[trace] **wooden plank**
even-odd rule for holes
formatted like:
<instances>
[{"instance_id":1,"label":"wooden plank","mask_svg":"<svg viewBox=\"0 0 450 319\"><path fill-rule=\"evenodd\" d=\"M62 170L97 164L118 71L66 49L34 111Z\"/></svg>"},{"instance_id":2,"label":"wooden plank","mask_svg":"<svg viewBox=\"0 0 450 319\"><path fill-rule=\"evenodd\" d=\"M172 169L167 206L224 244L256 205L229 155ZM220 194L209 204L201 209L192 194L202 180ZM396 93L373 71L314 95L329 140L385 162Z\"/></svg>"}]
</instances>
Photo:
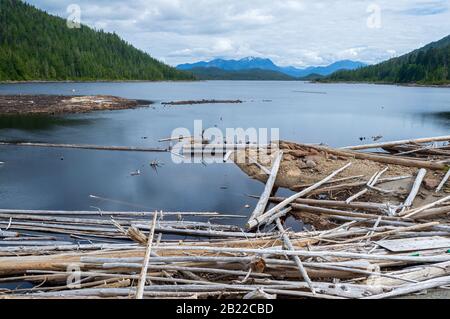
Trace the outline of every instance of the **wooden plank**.
<instances>
[{"instance_id":1,"label":"wooden plank","mask_svg":"<svg viewBox=\"0 0 450 319\"><path fill-rule=\"evenodd\" d=\"M388 240L378 241L377 244L382 247L392 252L403 252L418 251L434 249L446 248L450 248L450 239L442 237L424 237L422 238L411 238L392 240Z\"/></svg>"}]
</instances>

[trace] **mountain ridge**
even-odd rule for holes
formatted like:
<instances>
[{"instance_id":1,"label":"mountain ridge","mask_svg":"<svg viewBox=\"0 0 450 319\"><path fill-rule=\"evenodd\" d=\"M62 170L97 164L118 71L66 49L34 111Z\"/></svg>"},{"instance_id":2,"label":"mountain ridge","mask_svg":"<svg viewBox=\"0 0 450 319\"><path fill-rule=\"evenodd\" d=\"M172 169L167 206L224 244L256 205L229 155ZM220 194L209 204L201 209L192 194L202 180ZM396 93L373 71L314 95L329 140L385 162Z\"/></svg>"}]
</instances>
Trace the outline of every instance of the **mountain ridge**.
<instances>
[{"instance_id":1,"label":"mountain ridge","mask_svg":"<svg viewBox=\"0 0 450 319\"><path fill-rule=\"evenodd\" d=\"M308 76L314 74L325 76L329 75L339 70L346 69L355 69L368 65L362 62L347 60L343 60L335 62L327 66L310 67L302 69L291 66L283 67L277 65L271 60L267 58L247 57L238 60L232 59L214 59L208 62L204 61L193 63L180 64L176 68L180 70L189 71L200 68L216 68L228 71L238 71L254 69L268 70L282 73L295 78L299 78Z\"/></svg>"}]
</instances>

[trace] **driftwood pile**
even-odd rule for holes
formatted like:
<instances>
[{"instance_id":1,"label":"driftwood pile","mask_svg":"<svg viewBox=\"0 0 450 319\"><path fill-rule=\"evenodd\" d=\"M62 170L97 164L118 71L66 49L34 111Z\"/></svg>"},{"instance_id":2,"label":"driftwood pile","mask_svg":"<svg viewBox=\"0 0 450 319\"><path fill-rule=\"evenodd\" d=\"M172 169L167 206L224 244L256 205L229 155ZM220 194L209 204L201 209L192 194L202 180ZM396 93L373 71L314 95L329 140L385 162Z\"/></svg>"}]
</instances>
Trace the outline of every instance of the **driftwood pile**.
<instances>
[{"instance_id":1,"label":"driftwood pile","mask_svg":"<svg viewBox=\"0 0 450 319\"><path fill-rule=\"evenodd\" d=\"M270 164L260 162L249 164L263 170L265 188L244 228L235 226L243 216L214 213L167 212L41 211L0 210L0 298L225 298L270 299L276 298L377 299L412 295L450 287L450 205L448 164L450 159L446 145L430 145L425 143L450 140L442 138L386 143L338 150L320 146L307 146L280 143L280 148L272 150ZM283 169L291 165L284 160L297 151L297 163L302 166L300 148L317 149L317 155L327 154L328 160L340 164L338 168L327 172L317 172L318 178L310 184L283 185ZM352 167L360 165L354 160L362 158L382 166L375 172L361 172L355 175ZM276 197L277 187L296 188L291 198ZM355 152L366 148L384 148L393 154ZM293 221L302 227L301 231L294 231L287 226ZM319 170L320 166L306 165L305 170ZM440 181L431 186L430 178ZM409 189L400 191L406 184Z\"/></svg>"}]
</instances>

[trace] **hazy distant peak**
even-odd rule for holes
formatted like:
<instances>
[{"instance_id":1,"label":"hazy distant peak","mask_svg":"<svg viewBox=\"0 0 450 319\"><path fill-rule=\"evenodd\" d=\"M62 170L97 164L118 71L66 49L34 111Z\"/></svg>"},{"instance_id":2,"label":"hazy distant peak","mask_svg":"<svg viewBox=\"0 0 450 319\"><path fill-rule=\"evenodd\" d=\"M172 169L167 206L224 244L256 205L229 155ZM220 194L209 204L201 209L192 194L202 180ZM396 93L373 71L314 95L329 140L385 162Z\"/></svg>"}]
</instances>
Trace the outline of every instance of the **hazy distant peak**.
<instances>
[{"instance_id":1,"label":"hazy distant peak","mask_svg":"<svg viewBox=\"0 0 450 319\"><path fill-rule=\"evenodd\" d=\"M338 61L328 66L313 67L309 67L302 69L291 66L281 67L276 65L272 60L265 58L250 56L237 60L232 59L228 60L219 58L208 62L202 61L195 63L178 65L177 68L181 70L190 70L200 68L215 68L227 71L238 71L255 69L275 71L294 77L303 77L314 74L326 76L340 70L353 70L366 65L365 63L356 61L346 60Z\"/></svg>"}]
</instances>

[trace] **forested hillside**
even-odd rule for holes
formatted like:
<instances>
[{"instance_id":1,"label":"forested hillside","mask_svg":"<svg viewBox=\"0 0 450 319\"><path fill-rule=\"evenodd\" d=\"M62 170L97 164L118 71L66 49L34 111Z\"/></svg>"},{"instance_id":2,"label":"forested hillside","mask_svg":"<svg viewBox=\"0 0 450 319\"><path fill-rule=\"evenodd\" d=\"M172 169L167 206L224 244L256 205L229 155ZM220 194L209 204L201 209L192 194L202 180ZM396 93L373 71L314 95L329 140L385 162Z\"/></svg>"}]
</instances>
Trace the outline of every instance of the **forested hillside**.
<instances>
[{"instance_id":1,"label":"forested hillside","mask_svg":"<svg viewBox=\"0 0 450 319\"><path fill-rule=\"evenodd\" d=\"M322 81L340 81L359 82L392 83L407 84L405 83L428 84L433 84L437 85L450 83L450 75L449 71L450 57L450 35L441 40L430 44L422 48L400 57L391 59L385 62L351 71L340 71L335 73L328 77Z\"/></svg>"},{"instance_id":2,"label":"forested hillside","mask_svg":"<svg viewBox=\"0 0 450 319\"><path fill-rule=\"evenodd\" d=\"M256 69L229 71L218 68L209 67L205 68L200 67L198 68L194 68L190 70L198 80L260 80L285 81L296 80L296 78L290 76L280 72L268 70Z\"/></svg>"},{"instance_id":3,"label":"forested hillside","mask_svg":"<svg viewBox=\"0 0 450 319\"><path fill-rule=\"evenodd\" d=\"M179 80L192 79L193 75L175 69L160 62L129 44L115 34L95 30L83 25L78 29L71 29L67 27L66 20L51 15L19 0L0 0L0 81L60 80Z\"/></svg>"}]
</instances>

